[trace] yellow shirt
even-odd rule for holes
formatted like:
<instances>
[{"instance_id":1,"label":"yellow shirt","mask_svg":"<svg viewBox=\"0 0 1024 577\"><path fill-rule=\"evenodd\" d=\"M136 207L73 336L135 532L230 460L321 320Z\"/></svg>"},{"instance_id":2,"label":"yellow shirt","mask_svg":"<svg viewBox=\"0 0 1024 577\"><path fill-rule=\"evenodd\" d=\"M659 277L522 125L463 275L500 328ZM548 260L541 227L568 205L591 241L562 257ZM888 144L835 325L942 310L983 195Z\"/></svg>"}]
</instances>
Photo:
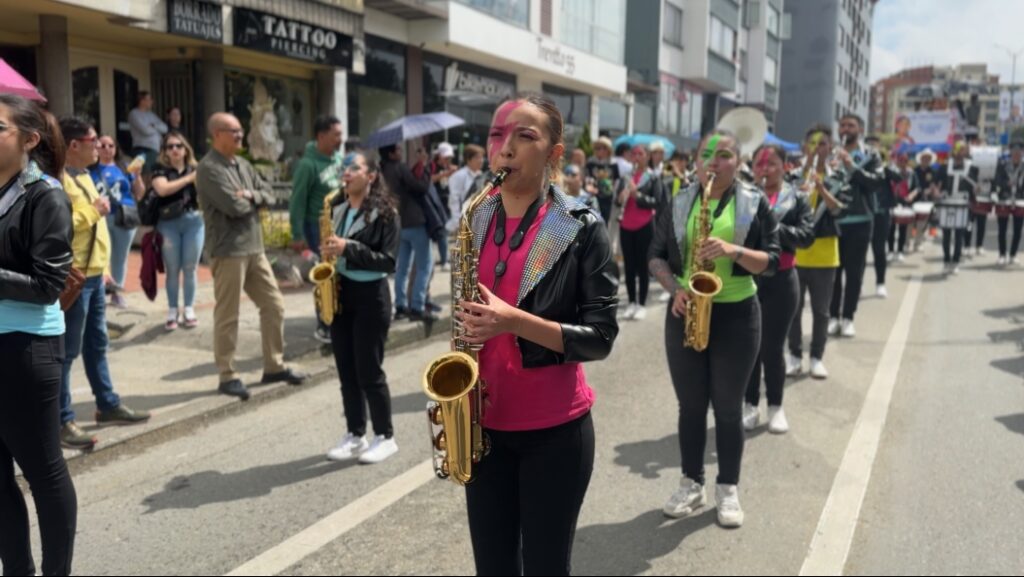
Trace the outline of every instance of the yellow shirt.
<instances>
[{"instance_id":1,"label":"yellow shirt","mask_svg":"<svg viewBox=\"0 0 1024 577\"><path fill-rule=\"evenodd\" d=\"M93 202L100 196L89 174L85 172L74 177L66 171L62 179L62 184L71 202L74 234L72 245L74 256L73 266L89 277L104 275L108 267L110 258L110 239L106 219L93 207ZM86 263L92 242L95 242L90 263ZM94 225L96 227L95 238L93 232Z\"/></svg>"},{"instance_id":2,"label":"yellow shirt","mask_svg":"<svg viewBox=\"0 0 1024 577\"><path fill-rule=\"evenodd\" d=\"M834 236L816 239L812 246L806 249L798 249L796 253L796 263L799 268L836 268L840 267L839 238ZM818 191L814 189L810 196L811 211L816 211L819 202Z\"/></svg>"}]
</instances>

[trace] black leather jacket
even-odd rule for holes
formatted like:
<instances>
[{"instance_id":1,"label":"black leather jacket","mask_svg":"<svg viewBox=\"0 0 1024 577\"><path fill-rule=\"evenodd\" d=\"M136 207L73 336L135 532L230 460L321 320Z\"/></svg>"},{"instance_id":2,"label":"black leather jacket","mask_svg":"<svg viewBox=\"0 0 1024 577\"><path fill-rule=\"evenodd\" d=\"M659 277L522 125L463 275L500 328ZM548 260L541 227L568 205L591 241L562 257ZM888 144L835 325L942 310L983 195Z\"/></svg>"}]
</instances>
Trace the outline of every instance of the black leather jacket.
<instances>
[{"instance_id":1,"label":"black leather jacket","mask_svg":"<svg viewBox=\"0 0 1024 577\"><path fill-rule=\"evenodd\" d=\"M43 305L54 304L63 289L73 261L71 244L73 232L70 201L58 181L42 174L33 161L0 194L0 299Z\"/></svg>"},{"instance_id":2,"label":"black leather jacket","mask_svg":"<svg viewBox=\"0 0 1024 577\"><path fill-rule=\"evenodd\" d=\"M554 259L539 259L551 263L547 271L540 265L539 281L523 297L522 292L530 287L528 283L521 286L519 308L541 318L561 324L565 353L558 353L522 338L518 339L524 368L538 368L556 365L601 360L609 355L619 330L616 318L618 295L618 268L614 261L605 223L582 203L552 186L550 193L552 202L538 237L561 255ZM473 216L473 228L478 246L483 242L496 208L497 196L481 205Z\"/></svg>"},{"instance_id":3,"label":"black leather jacket","mask_svg":"<svg viewBox=\"0 0 1024 577\"><path fill-rule=\"evenodd\" d=\"M389 219L382 218L376 210L369 214L362 212L356 214L354 222L345 235L347 241L344 256L350 269L391 274L395 271L399 244L400 219L397 213ZM347 202L335 208L333 214L334 230L338 231L352 209Z\"/></svg>"},{"instance_id":4,"label":"black leather jacket","mask_svg":"<svg viewBox=\"0 0 1024 577\"><path fill-rule=\"evenodd\" d=\"M815 238L815 226L814 215L807 196L790 183L783 183L784 190L780 192L780 196L773 210L779 226L779 239L781 248L784 252L794 253L799 249L806 249L813 245Z\"/></svg>"}]
</instances>

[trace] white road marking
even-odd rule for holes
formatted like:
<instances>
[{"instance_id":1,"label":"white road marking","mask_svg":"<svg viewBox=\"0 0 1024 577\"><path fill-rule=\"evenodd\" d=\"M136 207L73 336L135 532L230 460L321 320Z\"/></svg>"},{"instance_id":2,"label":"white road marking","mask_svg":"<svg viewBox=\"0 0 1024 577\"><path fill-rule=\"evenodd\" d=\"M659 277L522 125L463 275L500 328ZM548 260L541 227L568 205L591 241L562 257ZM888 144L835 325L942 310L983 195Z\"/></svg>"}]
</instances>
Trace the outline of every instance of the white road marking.
<instances>
[{"instance_id":1,"label":"white road marking","mask_svg":"<svg viewBox=\"0 0 1024 577\"><path fill-rule=\"evenodd\" d=\"M431 460L427 460L412 468L276 546L270 549L227 574L229 577L249 575L277 575L309 556L427 483L436 479Z\"/></svg>"},{"instance_id":2,"label":"white road marking","mask_svg":"<svg viewBox=\"0 0 1024 577\"><path fill-rule=\"evenodd\" d=\"M799 575L839 575L843 573L853 540L894 391L921 287L921 277L915 275L910 282L856 424Z\"/></svg>"}]
</instances>

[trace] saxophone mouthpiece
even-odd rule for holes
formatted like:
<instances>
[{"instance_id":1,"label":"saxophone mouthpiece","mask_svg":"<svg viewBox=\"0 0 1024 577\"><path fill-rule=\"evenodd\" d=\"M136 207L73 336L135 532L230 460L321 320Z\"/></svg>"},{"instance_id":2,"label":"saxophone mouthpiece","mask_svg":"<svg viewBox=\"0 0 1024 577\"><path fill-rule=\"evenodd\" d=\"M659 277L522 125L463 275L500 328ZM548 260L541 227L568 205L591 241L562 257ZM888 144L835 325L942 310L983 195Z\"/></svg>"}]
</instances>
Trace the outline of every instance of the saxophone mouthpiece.
<instances>
[{"instance_id":1,"label":"saxophone mouthpiece","mask_svg":"<svg viewBox=\"0 0 1024 577\"><path fill-rule=\"evenodd\" d=\"M497 170L494 174L491 181L493 187L501 186L504 181L511 172L509 169L503 167Z\"/></svg>"}]
</instances>

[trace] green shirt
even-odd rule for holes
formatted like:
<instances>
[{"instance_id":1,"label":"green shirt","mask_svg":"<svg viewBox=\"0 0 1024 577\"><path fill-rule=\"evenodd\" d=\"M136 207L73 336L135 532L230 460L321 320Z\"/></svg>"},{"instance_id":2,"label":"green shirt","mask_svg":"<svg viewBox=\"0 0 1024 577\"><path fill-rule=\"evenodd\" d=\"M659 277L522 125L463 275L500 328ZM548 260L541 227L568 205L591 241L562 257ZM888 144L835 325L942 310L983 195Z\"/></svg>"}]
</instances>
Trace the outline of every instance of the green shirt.
<instances>
[{"instance_id":1,"label":"green shirt","mask_svg":"<svg viewBox=\"0 0 1024 577\"><path fill-rule=\"evenodd\" d=\"M737 276L733 275L734 261L726 256L714 260L715 268L714 272L723 282L722 291L714 298L713 303L739 303L757 295L757 287L752 275ZM687 246L682 248L685 261L684 276L680 278L681 286L688 287L691 273L691 243L697 236L700 201L694 203L688 222ZM720 217L714 221L711 236L730 242L734 241L736 220L735 213L736 202L730 202L730 204ZM708 204L712 219L720 201L712 199Z\"/></svg>"}]
</instances>

